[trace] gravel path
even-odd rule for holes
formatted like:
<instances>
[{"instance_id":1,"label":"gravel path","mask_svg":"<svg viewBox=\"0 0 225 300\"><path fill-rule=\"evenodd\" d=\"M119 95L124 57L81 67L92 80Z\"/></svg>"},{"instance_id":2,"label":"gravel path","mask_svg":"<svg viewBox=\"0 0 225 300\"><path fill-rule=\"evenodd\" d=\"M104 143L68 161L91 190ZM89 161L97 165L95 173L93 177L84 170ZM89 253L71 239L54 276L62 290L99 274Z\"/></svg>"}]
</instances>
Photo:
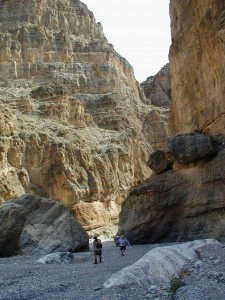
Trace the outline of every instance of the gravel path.
<instances>
[{"instance_id":1,"label":"gravel path","mask_svg":"<svg viewBox=\"0 0 225 300\"><path fill-rule=\"evenodd\" d=\"M167 287L162 288L155 286L144 287L136 285L121 286L107 289L103 287L104 282L113 274L125 267L134 263L146 253L155 247L161 246L165 246L166 244L135 245L127 249L125 256L121 256L119 249L113 242L105 242L103 245L103 253L102 264L93 264L93 251L85 252L75 253L73 263L68 265L47 264L49 265L37 264L36 261L41 257L16 256L8 258L0 258L0 300L98 300L169 300L173 299L178 300L225 300L225 245L215 246L205 246L199 249L199 254L197 260L190 261L180 272L180 277L185 285L178 290L176 296L172 297Z\"/></svg>"},{"instance_id":2,"label":"gravel path","mask_svg":"<svg viewBox=\"0 0 225 300\"><path fill-rule=\"evenodd\" d=\"M178 300L225 300L225 245L219 246L204 246L199 249L199 259L196 261L192 261L187 264L183 270L181 270L180 275L181 280L185 283L184 287L180 288L177 293L175 299Z\"/></svg>"},{"instance_id":3,"label":"gravel path","mask_svg":"<svg viewBox=\"0 0 225 300\"><path fill-rule=\"evenodd\" d=\"M128 246L125 256L121 256L119 249L113 242L104 242L103 247L102 264L93 264L93 255L92 251L79 253L75 253L73 263L68 265L48 264L50 265L37 264L36 261L39 257L16 256L8 258L0 258L0 299L3 300L68 300L92 300L96 299L107 300L121 299L126 300L138 300L149 299L146 290L138 286L128 287L122 287L111 289L105 289L102 284L114 273L125 267L134 263L146 253L160 244L148 245L136 245L129 248ZM169 299L163 297L159 299Z\"/></svg>"}]
</instances>

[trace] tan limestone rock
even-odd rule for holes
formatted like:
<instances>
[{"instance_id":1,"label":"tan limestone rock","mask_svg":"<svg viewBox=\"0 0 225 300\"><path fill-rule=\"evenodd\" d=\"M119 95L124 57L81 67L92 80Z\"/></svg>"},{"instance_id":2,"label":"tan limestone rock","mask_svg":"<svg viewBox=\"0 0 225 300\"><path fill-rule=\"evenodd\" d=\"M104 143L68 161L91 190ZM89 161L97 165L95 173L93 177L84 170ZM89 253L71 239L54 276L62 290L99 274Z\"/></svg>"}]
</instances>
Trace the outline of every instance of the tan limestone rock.
<instances>
[{"instance_id":1,"label":"tan limestone rock","mask_svg":"<svg viewBox=\"0 0 225 300\"><path fill-rule=\"evenodd\" d=\"M2 104L0 104L0 135L3 136L9 136L13 135L14 131L14 124L12 112L10 109Z\"/></svg>"},{"instance_id":2,"label":"tan limestone rock","mask_svg":"<svg viewBox=\"0 0 225 300\"><path fill-rule=\"evenodd\" d=\"M144 134L151 143L153 150L157 151L157 150L161 149L168 150L168 143L167 139L168 135L168 126L170 114L171 98L171 76L169 64L167 64L154 76L148 77L145 81L141 83L141 87L143 90L146 97L147 104L151 106L151 110L149 110L145 116L143 126L143 130Z\"/></svg>"},{"instance_id":3,"label":"tan limestone rock","mask_svg":"<svg viewBox=\"0 0 225 300\"><path fill-rule=\"evenodd\" d=\"M143 183L134 189L123 203L119 219L119 233L126 234L130 241L136 243L163 241L183 241L209 237L212 231L220 222L224 222L225 215L224 192L224 161L225 157L224 146L224 98L225 94L224 75L225 68L224 33L224 22L225 2L220 0L196 2L187 0L171 0L170 4L172 39L172 45L170 51L170 63L172 86L172 104L169 131L173 161L173 169L158 175L152 175ZM224 238L224 234L219 238Z\"/></svg>"},{"instance_id":4,"label":"tan limestone rock","mask_svg":"<svg viewBox=\"0 0 225 300\"><path fill-rule=\"evenodd\" d=\"M148 103L159 107L166 107L170 108L171 104L171 79L170 66L168 62L155 76L152 76L148 77L145 81L140 84L143 89Z\"/></svg>"},{"instance_id":5,"label":"tan limestone rock","mask_svg":"<svg viewBox=\"0 0 225 300\"><path fill-rule=\"evenodd\" d=\"M170 67L172 75L172 94L173 102L170 123L170 132L172 136L181 133L190 133L199 130L210 135L225 134L224 120L225 102L224 103L225 91L225 86L224 82L225 74L225 52L224 48L225 38L225 25L224 21L225 5L224 0L217 0L203 1L196 6L196 2L184 0L180 1L172 0L170 4L172 43L170 51Z\"/></svg>"},{"instance_id":6,"label":"tan limestone rock","mask_svg":"<svg viewBox=\"0 0 225 300\"><path fill-rule=\"evenodd\" d=\"M101 24L96 22L93 15L81 1L63 0L46 0L6 1L0 0L0 22L1 28L0 41L0 101L11 113L11 117L3 122L5 133L1 138L0 161L1 186L0 197L2 202L25 193L32 193L61 202L67 205L91 235L103 233L108 236L115 234L122 202L132 186L136 186L148 177L152 172L147 165L149 154L156 148L166 145L168 109L147 104L143 91L133 74L133 70L129 63L115 51L104 36Z\"/></svg>"}]
</instances>

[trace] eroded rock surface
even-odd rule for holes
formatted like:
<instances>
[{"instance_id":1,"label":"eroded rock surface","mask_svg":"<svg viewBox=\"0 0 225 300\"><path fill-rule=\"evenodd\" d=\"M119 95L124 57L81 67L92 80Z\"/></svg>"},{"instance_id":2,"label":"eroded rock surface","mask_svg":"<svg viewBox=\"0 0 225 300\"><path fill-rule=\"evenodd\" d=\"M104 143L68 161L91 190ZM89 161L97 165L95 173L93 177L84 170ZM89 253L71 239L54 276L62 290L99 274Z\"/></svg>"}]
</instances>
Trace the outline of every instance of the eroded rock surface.
<instances>
[{"instance_id":1,"label":"eroded rock surface","mask_svg":"<svg viewBox=\"0 0 225 300\"><path fill-rule=\"evenodd\" d=\"M115 51L104 35L102 25L96 22L93 15L82 2L69 0L11 1L0 0L0 11L1 32L0 37L0 112L1 116L0 131L0 203L26 193L32 193L62 202L73 211L75 216L92 235L105 232L110 236L116 233L121 204L131 187L137 185L150 175L152 170L146 164L150 152L165 144L168 116L164 109L147 104L143 91L133 75L133 70L129 63Z\"/></svg>"},{"instance_id":2,"label":"eroded rock surface","mask_svg":"<svg viewBox=\"0 0 225 300\"><path fill-rule=\"evenodd\" d=\"M171 104L171 75L169 63L168 63L154 76L152 76L148 77L145 81L140 84L143 89L148 103L159 107L165 107L170 108Z\"/></svg>"},{"instance_id":3,"label":"eroded rock surface","mask_svg":"<svg viewBox=\"0 0 225 300\"><path fill-rule=\"evenodd\" d=\"M73 258L73 254L69 252L56 252L48 254L41 258L37 260L37 263L42 264L70 264L72 262Z\"/></svg>"},{"instance_id":4,"label":"eroded rock surface","mask_svg":"<svg viewBox=\"0 0 225 300\"><path fill-rule=\"evenodd\" d=\"M9 201L0 206L0 219L1 227L0 236L1 256L9 256L14 254L19 251L20 253L30 255L36 254L43 255L53 252L75 252L81 250L89 249L89 242L88 235L79 222L76 221L69 210L64 205L52 200L45 199L35 195L28 194Z\"/></svg>"},{"instance_id":5,"label":"eroded rock surface","mask_svg":"<svg viewBox=\"0 0 225 300\"><path fill-rule=\"evenodd\" d=\"M151 176L143 183L132 191L123 204L120 216L119 233L124 233L135 243L159 241L184 241L209 237L211 233L211 229L224 221L225 216L224 212L225 206L223 196L225 187L224 182L225 175L223 166L225 157L224 146L224 104L225 86L223 81L225 67L224 28L224 1L203 1L200 5L188 0L177 1L171 0L170 5L172 40L172 45L170 51L170 62L172 93L171 115L169 127L169 149L173 163L173 169L158 175ZM157 174L164 170L157 161L157 151L150 154L149 165ZM161 154L169 153L162 148Z\"/></svg>"},{"instance_id":6,"label":"eroded rock surface","mask_svg":"<svg viewBox=\"0 0 225 300\"><path fill-rule=\"evenodd\" d=\"M137 284L145 286L153 285L162 286L169 285L172 277L175 276L179 277L180 272L182 268L186 264L192 260L195 260L197 256L196 251L201 247L207 245L218 245L219 243L214 240L194 240L196 241L171 246L157 247L147 253L140 259L132 265L129 266L114 274L104 283L104 287L108 288L117 286Z\"/></svg>"},{"instance_id":7,"label":"eroded rock surface","mask_svg":"<svg viewBox=\"0 0 225 300\"><path fill-rule=\"evenodd\" d=\"M0 233L0 256L9 256L13 254L15 254L18 249L18 245L20 236L24 227L26 220L26 212L25 208L15 203L13 203L9 204L9 202L0 207L1 232Z\"/></svg>"},{"instance_id":8,"label":"eroded rock surface","mask_svg":"<svg viewBox=\"0 0 225 300\"><path fill-rule=\"evenodd\" d=\"M170 4L172 43L169 56L172 79L171 81L173 102L170 123L170 131L172 135L194 132L196 130L200 130L211 135L221 134L225 133L224 120L225 102L224 104L225 90L224 80L225 74L225 55L224 51L225 35L225 24L224 20L225 10L225 4L223 0L216 0L204 1L196 5L196 2L187 0L178 1L172 0Z\"/></svg>"},{"instance_id":9,"label":"eroded rock surface","mask_svg":"<svg viewBox=\"0 0 225 300\"><path fill-rule=\"evenodd\" d=\"M200 134L194 134L192 135L179 135L174 137L170 139L170 142L171 150L176 160L181 163L192 163L204 158L209 158L214 156L218 153L219 149L219 147L223 147L222 146L223 142L221 140L221 146L220 146L219 145L219 138L217 143L216 139L211 136Z\"/></svg>"},{"instance_id":10,"label":"eroded rock surface","mask_svg":"<svg viewBox=\"0 0 225 300\"><path fill-rule=\"evenodd\" d=\"M167 64L154 76L148 77L145 81L140 84L145 94L147 103L152 106L152 110L148 113L147 117L144 121L144 128L147 134L153 148L156 151L160 149L167 150L168 148L167 138L169 134L168 131L168 126L170 114L171 102L171 76L169 64Z\"/></svg>"},{"instance_id":11,"label":"eroded rock surface","mask_svg":"<svg viewBox=\"0 0 225 300\"><path fill-rule=\"evenodd\" d=\"M225 152L221 151L216 157L206 162L199 161L199 162L186 165L176 165L176 169L170 170L164 173L150 177L144 183L133 190L124 202L122 206L122 210L120 215L119 232L126 233L126 235L131 242L136 243L163 241L184 241L209 237L213 227L221 222L225 217L225 207L223 195L225 191L224 179L225 175L224 163L225 159Z\"/></svg>"},{"instance_id":12,"label":"eroded rock surface","mask_svg":"<svg viewBox=\"0 0 225 300\"><path fill-rule=\"evenodd\" d=\"M173 162L168 156L167 158L167 153L160 150L158 150L149 155L148 166L157 174L167 171L172 168Z\"/></svg>"}]
</instances>

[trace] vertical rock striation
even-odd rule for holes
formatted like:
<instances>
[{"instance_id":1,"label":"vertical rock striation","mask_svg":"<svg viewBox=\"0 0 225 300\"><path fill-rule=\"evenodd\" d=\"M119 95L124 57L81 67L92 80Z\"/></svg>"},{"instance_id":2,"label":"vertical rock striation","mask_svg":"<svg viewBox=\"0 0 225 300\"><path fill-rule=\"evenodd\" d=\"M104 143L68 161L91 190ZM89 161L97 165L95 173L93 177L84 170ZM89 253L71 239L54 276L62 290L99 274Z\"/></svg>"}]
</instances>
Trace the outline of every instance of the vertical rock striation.
<instances>
[{"instance_id":1,"label":"vertical rock striation","mask_svg":"<svg viewBox=\"0 0 225 300\"><path fill-rule=\"evenodd\" d=\"M178 1L172 0L170 5L171 23L172 43L170 51L170 66L172 74L172 92L173 104L170 123L170 132L172 136L181 133L190 133L196 130L213 135L225 133L224 121L225 105L224 99L225 95L225 86L224 82L225 74L225 55L224 51L225 37L225 24L224 20L225 14L225 4L223 0L216 0L202 1L198 5L192 0L186 0Z\"/></svg>"},{"instance_id":2,"label":"vertical rock striation","mask_svg":"<svg viewBox=\"0 0 225 300\"><path fill-rule=\"evenodd\" d=\"M168 125L170 112L171 100L171 77L169 64L167 64L154 76L148 77L145 81L140 84L142 88L146 97L147 104L152 106L152 108L147 115L145 120L143 128L145 131L145 135L150 142L152 146L153 150L157 151L158 149L162 149L166 150L168 147L167 139L168 135Z\"/></svg>"}]
</instances>

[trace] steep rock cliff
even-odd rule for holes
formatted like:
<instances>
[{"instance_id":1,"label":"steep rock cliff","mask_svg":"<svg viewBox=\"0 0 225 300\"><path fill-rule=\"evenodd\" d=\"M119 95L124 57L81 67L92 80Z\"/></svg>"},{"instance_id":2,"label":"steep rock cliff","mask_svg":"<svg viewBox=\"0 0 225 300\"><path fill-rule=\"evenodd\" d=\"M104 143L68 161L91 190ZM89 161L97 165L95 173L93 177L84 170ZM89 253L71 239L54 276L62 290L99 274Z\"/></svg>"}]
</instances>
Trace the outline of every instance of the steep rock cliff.
<instances>
[{"instance_id":1,"label":"steep rock cliff","mask_svg":"<svg viewBox=\"0 0 225 300\"><path fill-rule=\"evenodd\" d=\"M170 66L168 62L155 76L152 76L148 77L145 81L141 83L141 87L143 88L147 101L147 102L159 107L166 107L170 108L171 102L171 79Z\"/></svg>"},{"instance_id":2,"label":"steep rock cliff","mask_svg":"<svg viewBox=\"0 0 225 300\"><path fill-rule=\"evenodd\" d=\"M171 115L169 127L169 140L168 151L156 152L150 155L149 164L156 174L150 176L146 181L132 191L123 204L120 216L119 233L125 233L132 242L137 243L160 241L181 241L209 237L215 234L216 228L223 224L225 217L224 184L225 176L223 167L225 160L224 104L225 88L224 80L225 64L225 42L224 38L225 28L224 18L225 4L222 0L197 2L192 0L170 0L172 42L170 53L170 61L172 92L172 100ZM157 163L159 156L161 161Z\"/></svg>"},{"instance_id":3,"label":"steep rock cliff","mask_svg":"<svg viewBox=\"0 0 225 300\"><path fill-rule=\"evenodd\" d=\"M147 104L143 92L133 74L132 68L127 61L118 54L104 36L101 24L96 22L93 15L80 0L46 0L6 1L0 0L0 113L1 117L0 128L0 202L3 203L11 198L27 193L32 193L64 203L73 211L76 218L88 230L90 235L102 233L114 234L122 201L127 195L130 188L137 185L150 175L151 171L147 165L149 153L159 146L154 132L161 117L167 121L163 111ZM160 144L164 143L164 132Z\"/></svg>"},{"instance_id":4,"label":"steep rock cliff","mask_svg":"<svg viewBox=\"0 0 225 300\"><path fill-rule=\"evenodd\" d=\"M176 1L172 0L170 6L172 43L170 51L170 66L172 74L172 98L174 99L170 123L170 131L172 136L181 133L189 133L198 130L211 135L220 134L225 134L224 119L225 104L224 100L225 94L225 86L224 82L225 74L225 57L224 53L225 33L225 4L223 0L215 0L203 1L196 6L196 2L189 0Z\"/></svg>"},{"instance_id":5,"label":"steep rock cliff","mask_svg":"<svg viewBox=\"0 0 225 300\"><path fill-rule=\"evenodd\" d=\"M144 122L144 129L148 136L147 138L150 142L152 146L153 150L158 151L156 150L161 149L168 150L168 143L167 139L168 135L168 126L170 113L171 99L171 80L170 67L167 63L158 73L153 76L148 77L145 81L140 84L145 94L147 103L152 106L152 108Z\"/></svg>"}]
</instances>

